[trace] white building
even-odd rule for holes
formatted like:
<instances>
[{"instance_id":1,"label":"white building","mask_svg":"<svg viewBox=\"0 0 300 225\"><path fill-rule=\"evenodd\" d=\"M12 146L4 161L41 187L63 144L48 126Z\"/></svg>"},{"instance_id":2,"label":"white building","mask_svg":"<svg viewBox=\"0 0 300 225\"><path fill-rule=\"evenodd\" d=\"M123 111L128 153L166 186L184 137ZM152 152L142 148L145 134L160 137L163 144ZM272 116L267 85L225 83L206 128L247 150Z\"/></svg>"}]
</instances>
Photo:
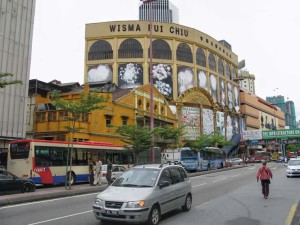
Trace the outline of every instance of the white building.
<instances>
[{"instance_id":1,"label":"white building","mask_svg":"<svg viewBox=\"0 0 300 225\"><path fill-rule=\"evenodd\" d=\"M168 0L158 0L152 2L152 20L154 21L170 23L179 23L179 11L177 7ZM148 3L144 4L141 2L139 6L139 20L149 20L149 18L150 4Z\"/></svg>"},{"instance_id":2,"label":"white building","mask_svg":"<svg viewBox=\"0 0 300 225\"><path fill-rule=\"evenodd\" d=\"M1 104L0 113L0 152L7 150L8 142L15 139L25 138L26 130L26 108L28 92L28 84L30 71L30 67L32 43L33 28L36 0L0 0L0 72L11 73L14 75L13 80L20 80L24 83L21 85L9 85L4 88L0 88L0 100Z\"/></svg>"}]
</instances>

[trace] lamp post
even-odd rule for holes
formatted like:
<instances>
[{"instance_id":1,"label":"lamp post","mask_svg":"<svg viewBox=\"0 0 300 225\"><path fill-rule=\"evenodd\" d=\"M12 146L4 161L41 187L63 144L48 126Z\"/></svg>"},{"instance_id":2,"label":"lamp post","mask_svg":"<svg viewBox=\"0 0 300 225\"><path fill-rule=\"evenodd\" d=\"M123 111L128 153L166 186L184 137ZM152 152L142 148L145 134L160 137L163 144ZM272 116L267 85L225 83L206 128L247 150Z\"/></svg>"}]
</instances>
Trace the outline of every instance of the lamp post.
<instances>
[{"instance_id":1,"label":"lamp post","mask_svg":"<svg viewBox=\"0 0 300 225\"><path fill-rule=\"evenodd\" d=\"M276 103L276 97L275 93L277 89L278 90L280 88L277 88L273 89L274 94L273 101L274 112L273 113L273 124L274 122L272 129L274 130L275 134L275 142L274 147L275 145L274 149L276 152L278 156L277 141L277 134L276 129L277 131L276 127L275 112L276 106L275 101Z\"/></svg>"},{"instance_id":2,"label":"lamp post","mask_svg":"<svg viewBox=\"0 0 300 225\"><path fill-rule=\"evenodd\" d=\"M143 4L149 4L149 14L150 32L150 70L149 68L150 76L149 75L150 83L150 131L152 132L154 129L154 115L153 96L153 74L152 69L153 71L152 58L153 58L152 51L152 2L158 0L139 0L143 2ZM150 151L150 157L151 163L154 163L154 149L153 145L154 141L154 136L152 135L151 139L152 145Z\"/></svg>"}]
</instances>

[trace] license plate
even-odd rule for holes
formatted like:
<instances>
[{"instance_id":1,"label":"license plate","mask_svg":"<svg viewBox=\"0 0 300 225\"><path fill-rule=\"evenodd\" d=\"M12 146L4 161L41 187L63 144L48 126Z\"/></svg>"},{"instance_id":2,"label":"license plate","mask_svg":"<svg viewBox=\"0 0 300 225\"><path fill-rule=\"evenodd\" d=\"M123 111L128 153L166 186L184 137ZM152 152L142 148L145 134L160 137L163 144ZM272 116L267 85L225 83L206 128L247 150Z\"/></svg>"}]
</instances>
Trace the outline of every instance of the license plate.
<instances>
[{"instance_id":1,"label":"license plate","mask_svg":"<svg viewBox=\"0 0 300 225\"><path fill-rule=\"evenodd\" d=\"M105 213L109 215L118 215L118 211L110 210L106 210Z\"/></svg>"}]
</instances>

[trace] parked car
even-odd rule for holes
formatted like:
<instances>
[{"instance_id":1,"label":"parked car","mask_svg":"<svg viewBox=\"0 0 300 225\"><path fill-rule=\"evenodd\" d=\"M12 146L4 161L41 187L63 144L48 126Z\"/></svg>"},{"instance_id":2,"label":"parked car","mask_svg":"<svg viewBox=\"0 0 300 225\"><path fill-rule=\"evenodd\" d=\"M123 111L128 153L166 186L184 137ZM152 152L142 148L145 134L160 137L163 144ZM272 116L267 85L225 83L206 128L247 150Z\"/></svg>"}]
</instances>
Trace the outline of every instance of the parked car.
<instances>
[{"instance_id":1,"label":"parked car","mask_svg":"<svg viewBox=\"0 0 300 225\"><path fill-rule=\"evenodd\" d=\"M112 180L114 181L118 178L127 170L124 166L120 165L113 165L112 168ZM107 165L102 165L102 175L101 182L103 183L107 183L106 177L107 171Z\"/></svg>"},{"instance_id":2,"label":"parked car","mask_svg":"<svg viewBox=\"0 0 300 225\"><path fill-rule=\"evenodd\" d=\"M115 221L131 223L142 223L146 222L151 225L156 225L160 222L161 215L166 213L179 207L186 211L190 210L192 205L192 198L191 183L184 168L180 165L158 164L149 164L136 166L127 171L105 190L98 195L93 205L94 216L101 221Z\"/></svg>"},{"instance_id":3,"label":"parked car","mask_svg":"<svg viewBox=\"0 0 300 225\"><path fill-rule=\"evenodd\" d=\"M280 158L276 159L276 163L284 163L285 162L285 158L283 157L278 157Z\"/></svg>"},{"instance_id":4,"label":"parked car","mask_svg":"<svg viewBox=\"0 0 300 225\"><path fill-rule=\"evenodd\" d=\"M300 176L300 158L292 158L288 161L286 171L286 175L287 177Z\"/></svg>"},{"instance_id":5,"label":"parked car","mask_svg":"<svg viewBox=\"0 0 300 225\"><path fill-rule=\"evenodd\" d=\"M0 169L0 195L18 193L27 192L31 192L35 191L36 186L33 180L28 179L24 178L20 178L16 176L8 171L4 169Z\"/></svg>"},{"instance_id":6,"label":"parked car","mask_svg":"<svg viewBox=\"0 0 300 225\"><path fill-rule=\"evenodd\" d=\"M230 159L229 162L233 165L242 165L244 163L242 159L240 158L232 158L234 159Z\"/></svg>"}]
</instances>

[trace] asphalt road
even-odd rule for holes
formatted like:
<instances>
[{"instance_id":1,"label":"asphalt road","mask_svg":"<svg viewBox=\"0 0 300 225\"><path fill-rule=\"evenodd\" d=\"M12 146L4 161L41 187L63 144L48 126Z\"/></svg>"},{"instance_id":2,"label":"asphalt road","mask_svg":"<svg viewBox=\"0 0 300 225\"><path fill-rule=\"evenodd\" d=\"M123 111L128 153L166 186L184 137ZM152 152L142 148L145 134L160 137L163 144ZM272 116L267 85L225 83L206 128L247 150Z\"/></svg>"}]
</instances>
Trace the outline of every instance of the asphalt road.
<instances>
[{"instance_id":1,"label":"asphalt road","mask_svg":"<svg viewBox=\"0 0 300 225\"><path fill-rule=\"evenodd\" d=\"M269 164L274 174L274 178L272 181L269 199L265 200L262 196L260 183L257 183L255 177L258 165L220 172L203 174L200 176L191 177L193 188L193 209L189 212L185 213L180 210L176 210L162 217L161 225L211 225L268 225L295 224L299 225L299 223L292 223L292 219L293 211L296 207L300 198L300 191L299 186L300 178L286 178L283 164ZM89 193L82 195L77 195L55 199L4 206L0 208L0 225L13 225L26 224L30 225L39 224L78 224L97 225L102 224L94 218L92 211L92 205L97 193ZM105 223L108 224L121 224L119 223ZM42 192L38 189L37 193Z\"/></svg>"}]
</instances>

